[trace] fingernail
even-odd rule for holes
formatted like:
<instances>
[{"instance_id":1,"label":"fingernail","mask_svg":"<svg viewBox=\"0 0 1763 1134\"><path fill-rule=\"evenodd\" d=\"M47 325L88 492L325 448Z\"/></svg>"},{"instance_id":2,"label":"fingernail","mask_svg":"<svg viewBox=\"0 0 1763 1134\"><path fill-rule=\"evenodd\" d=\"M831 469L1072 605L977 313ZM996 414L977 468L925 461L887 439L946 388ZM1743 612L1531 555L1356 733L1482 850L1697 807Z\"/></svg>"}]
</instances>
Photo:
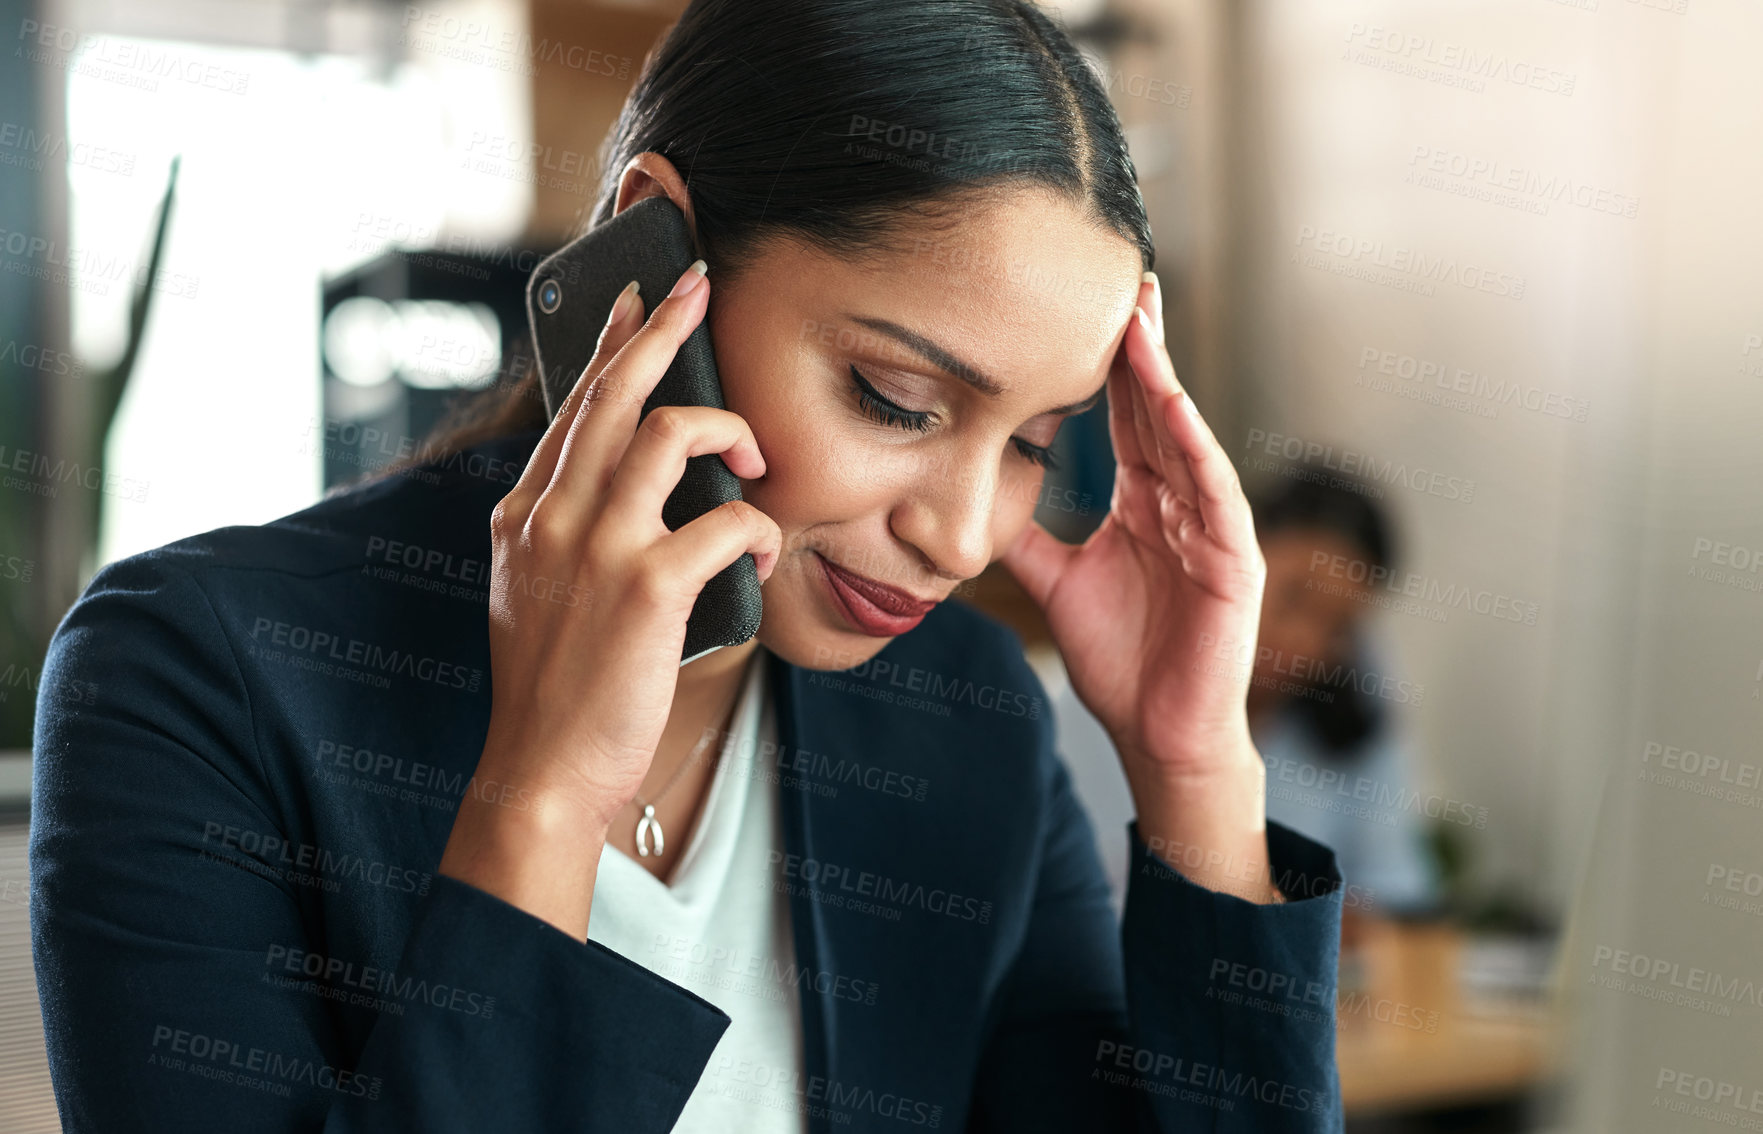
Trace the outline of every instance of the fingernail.
<instances>
[{"instance_id":1,"label":"fingernail","mask_svg":"<svg viewBox=\"0 0 1763 1134\"><path fill-rule=\"evenodd\" d=\"M696 288L707 272L707 264L702 258L694 261L682 275L669 294L669 298L679 297L688 294Z\"/></svg>"},{"instance_id":2,"label":"fingernail","mask_svg":"<svg viewBox=\"0 0 1763 1134\"><path fill-rule=\"evenodd\" d=\"M1135 313L1137 320L1141 326L1148 331L1152 330L1152 325L1146 311L1141 307L1135 307Z\"/></svg>"},{"instance_id":3,"label":"fingernail","mask_svg":"<svg viewBox=\"0 0 1763 1134\"><path fill-rule=\"evenodd\" d=\"M640 283L636 280L632 280L622 289L617 298L609 316L608 325L616 325L628 314L634 298L640 290Z\"/></svg>"}]
</instances>

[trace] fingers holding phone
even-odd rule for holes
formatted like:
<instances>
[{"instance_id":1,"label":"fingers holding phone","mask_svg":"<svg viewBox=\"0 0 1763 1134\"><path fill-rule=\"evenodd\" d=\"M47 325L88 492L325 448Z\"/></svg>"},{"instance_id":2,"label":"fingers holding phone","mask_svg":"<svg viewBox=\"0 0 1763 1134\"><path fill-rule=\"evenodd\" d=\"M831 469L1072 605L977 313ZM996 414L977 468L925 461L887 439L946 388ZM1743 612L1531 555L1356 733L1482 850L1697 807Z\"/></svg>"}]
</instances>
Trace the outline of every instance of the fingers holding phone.
<instances>
[{"instance_id":1,"label":"fingers holding phone","mask_svg":"<svg viewBox=\"0 0 1763 1134\"><path fill-rule=\"evenodd\" d=\"M525 516L548 486L554 473L565 441L596 376L614 354L642 325L642 311L636 281L632 281L619 296L597 341L595 352L570 389L529 458L522 475L500 504L507 513Z\"/></svg>"},{"instance_id":2,"label":"fingers holding phone","mask_svg":"<svg viewBox=\"0 0 1763 1134\"><path fill-rule=\"evenodd\" d=\"M492 516L491 656L494 685L490 739L543 784L565 785L611 817L639 789L671 709L688 616L706 581L745 553L753 554L762 579L768 576L781 548L781 529L744 500L731 500L670 533L661 510L691 457L718 453L738 478L763 476L765 465L749 425L726 408L661 405L644 417L641 406L707 310L709 283L695 266L646 320L637 295L607 323L599 348L513 489Z\"/></svg>"},{"instance_id":3,"label":"fingers holding phone","mask_svg":"<svg viewBox=\"0 0 1763 1134\"><path fill-rule=\"evenodd\" d=\"M462 802L440 869L574 933L584 932L595 866L608 824L642 786L671 711L689 615L706 581L749 552L767 578L781 550L781 529L754 506L736 497L669 532L661 509L692 457L718 453L738 478L763 476L765 464L747 422L724 408L662 404L643 416L645 401L707 310L709 284L695 265L647 320L637 296L607 321L597 349L516 484L492 512L492 571L489 628L493 698L479 776L524 787L541 805L530 815L468 797Z\"/></svg>"},{"instance_id":4,"label":"fingers holding phone","mask_svg":"<svg viewBox=\"0 0 1763 1134\"><path fill-rule=\"evenodd\" d=\"M687 337L697 328L707 312L709 288L701 260L694 263L646 321L642 320L641 295L631 296L632 311L621 315L618 322L640 324L633 334L610 322L585 376L591 382L562 448L563 463L585 460L586 465L567 478L553 478L550 492L569 507L581 507L589 496L603 496L628 447L647 430L673 428L683 418L673 410L709 408L659 406L645 418L641 410ZM764 472L749 430L744 441L725 453L727 446L693 450L689 455L718 452L735 475L752 478ZM679 481L683 468L673 471L666 492ZM711 420L705 413L684 416L699 422ZM718 408L709 414L727 414Z\"/></svg>"}]
</instances>

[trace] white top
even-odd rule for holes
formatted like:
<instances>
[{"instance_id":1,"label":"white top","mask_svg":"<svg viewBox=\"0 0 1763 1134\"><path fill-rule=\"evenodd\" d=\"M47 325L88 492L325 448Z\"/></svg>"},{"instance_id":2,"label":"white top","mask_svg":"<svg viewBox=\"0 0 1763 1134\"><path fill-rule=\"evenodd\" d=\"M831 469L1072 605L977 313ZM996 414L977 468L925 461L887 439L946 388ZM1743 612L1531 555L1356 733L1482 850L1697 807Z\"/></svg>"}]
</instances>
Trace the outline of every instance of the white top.
<instances>
[{"instance_id":1,"label":"white top","mask_svg":"<svg viewBox=\"0 0 1763 1134\"><path fill-rule=\"evenodd\" d=\"M776 786L758 753L776 751L775 713L761 647L755 649L699 821L684 847L667 831L665 853L682 855L669 886L610 844L602 850L587 937L706 999L732 1018L673 1130L678 1134L803 1134L807 1131L800 1014L787 895L764 883L775 874L767 854L783 845Z\"/></svg>"}]
</instances>

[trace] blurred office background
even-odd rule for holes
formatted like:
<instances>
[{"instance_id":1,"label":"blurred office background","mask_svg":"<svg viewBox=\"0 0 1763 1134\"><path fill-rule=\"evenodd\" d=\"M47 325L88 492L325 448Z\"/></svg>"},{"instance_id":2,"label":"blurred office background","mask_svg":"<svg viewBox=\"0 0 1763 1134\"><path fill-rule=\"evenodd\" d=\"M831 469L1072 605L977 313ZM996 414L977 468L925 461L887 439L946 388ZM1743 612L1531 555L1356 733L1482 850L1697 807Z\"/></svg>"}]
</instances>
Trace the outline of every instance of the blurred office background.
<instances>
[{"instance_id":1,"label":"blurred office background","mask_svg":"<svg viewBox=\"0 0 1763 1134\"><path fill-rule=\"evenodd\" d=\"M1746 0L1075 0L1050 4L1093 55L1127 127L1153 223L1176 367L1254 492L1319 474L1357 472L1398 537L1398 580L1363 604L1401 774L1346 771L1386 800L1365 814L1331 802L1330 821L1411 828L1437 876L1433 900L1407 909L1363 903L1343 959L1339 1062L1351 1130L1659 1131L1745 1122L1763 1040L1759 721L1763 712L1763 338L1762 8ZM677 0L0 2L0 185L0 751L0 1129L55 1130L30 965L23 849L31 711L36 696L94 696L35 686L44 643L98 565L203 530L279 517L414 447L455 396L517 374L527 355L520 290L534 262L577 232L598 188L600 142L648 49L683 5ZM1110 748L1071 694L1034 613L1002 573L987 574L978 601L1018 626L1056 704L1064 748L1120 887L1128 803ZM1095 506L1042 512L1048 527L1079 540L1107 506L1105 420L1070 425L1064 485ZM1328 796L1294 773L1283 799Z\"/></svg>"}]
</instances>

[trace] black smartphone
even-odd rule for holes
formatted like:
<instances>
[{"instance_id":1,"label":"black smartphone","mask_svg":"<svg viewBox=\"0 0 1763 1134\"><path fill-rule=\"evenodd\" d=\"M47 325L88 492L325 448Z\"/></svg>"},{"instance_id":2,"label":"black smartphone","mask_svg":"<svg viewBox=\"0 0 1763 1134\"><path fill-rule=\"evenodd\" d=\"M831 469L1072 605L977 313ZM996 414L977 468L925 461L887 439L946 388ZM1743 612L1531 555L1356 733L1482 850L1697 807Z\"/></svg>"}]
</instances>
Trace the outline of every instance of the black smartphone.
<instances>
[{"instance_id":1,"label":"black smartphone","mask_svg":"<svg viewBox=\"0 0 1763 1134\"><path fill-rule=\"evenodd\" d=\"M526 302L548 419L552 418L587 366L617 296L630 280L638 279L645 310L651 313L697 256L682 211L665 197L652 197L633 204L538 264L527 284ZM757 632L763 608L755 560L748 552L710 579L700 592L688 620L681 665L720 648L745 642ZM702 405L725 408L706 317L689 336L641 409L643 417L659 405ZM739 480L716 453L688 458L682 477L665 502L661 518L670 531L741 495Z\"/></svg>"}]
</instances>

